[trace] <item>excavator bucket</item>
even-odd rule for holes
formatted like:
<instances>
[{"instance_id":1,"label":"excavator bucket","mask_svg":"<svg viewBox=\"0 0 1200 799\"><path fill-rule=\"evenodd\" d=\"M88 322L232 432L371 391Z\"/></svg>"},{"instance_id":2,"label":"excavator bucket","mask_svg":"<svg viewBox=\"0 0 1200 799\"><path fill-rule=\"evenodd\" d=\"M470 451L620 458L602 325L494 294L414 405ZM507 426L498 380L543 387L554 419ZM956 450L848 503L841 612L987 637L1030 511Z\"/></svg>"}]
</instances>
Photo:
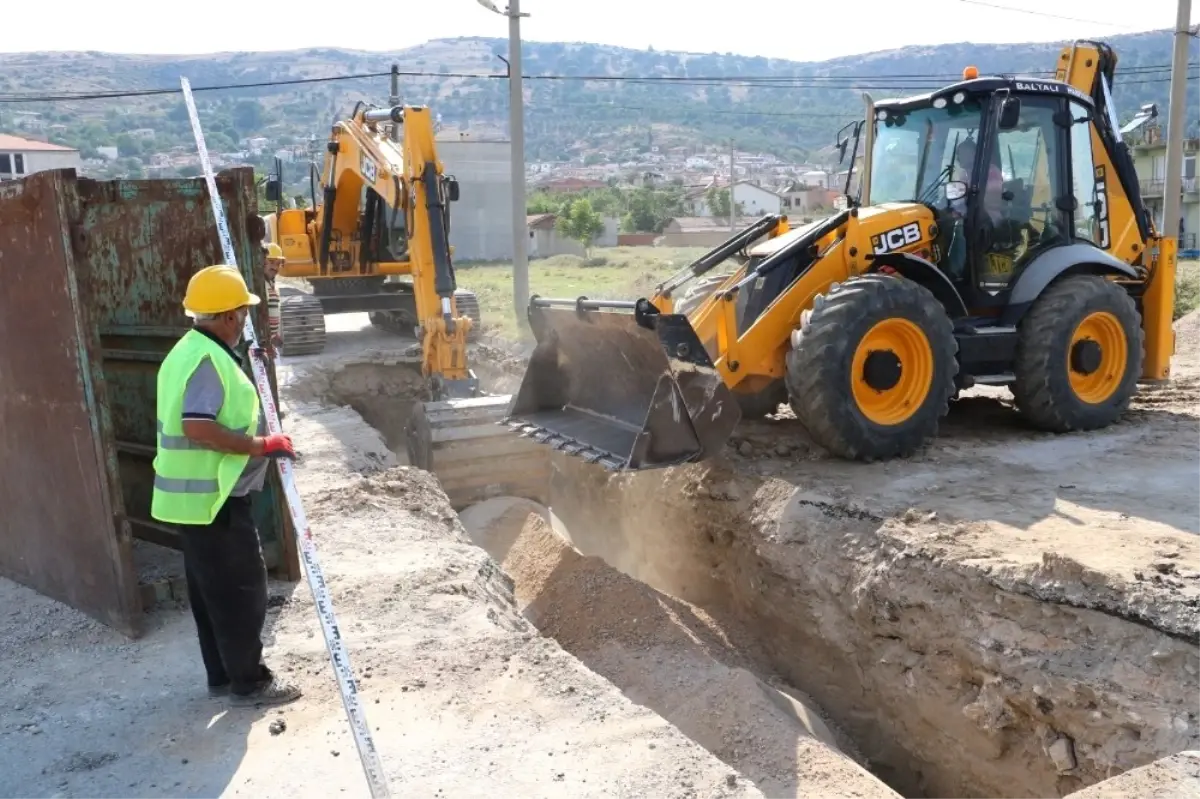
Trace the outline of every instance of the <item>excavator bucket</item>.
<instances>
[{"instance_id":1,"label":"excavator bucket","mask_svg":"<svg viewBox=\"0 0 1200 799\"><path fill-rule=\"evenodd\" d=\"M660 314L648 301L628 302L535 299L530 303L529 320L537 342L519 390L513 398L505 421L524 436L614 470L640 470L699 460L721 450L740 418L738 406L684 314Z\"/></svg>"}]
</instances>

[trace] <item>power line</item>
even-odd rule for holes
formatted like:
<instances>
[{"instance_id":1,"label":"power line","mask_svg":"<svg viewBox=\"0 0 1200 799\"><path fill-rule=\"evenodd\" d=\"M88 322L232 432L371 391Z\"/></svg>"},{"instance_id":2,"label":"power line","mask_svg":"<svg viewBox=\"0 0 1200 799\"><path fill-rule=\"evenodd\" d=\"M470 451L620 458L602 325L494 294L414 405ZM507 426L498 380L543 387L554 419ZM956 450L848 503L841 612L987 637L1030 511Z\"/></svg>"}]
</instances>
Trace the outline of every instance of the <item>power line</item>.
<instances>
[{"instance_id":1,"label":"power line","mask_svg":"<svg viewBox=\"0 0 1200 799\"><path fill-rule=\"evenodd\" d=\"M951 73L929 73L925 74L863 76L857 75L804 76L694 76L542 75L526 75L523 80L536 81L626 83L637 85L663 84L693 87L734 87L803 90L840 89L916 91L934 90L962 77ZM89 92L61 92L52 94L0 93L0 104L40 102L60 102L161 96L181 93L177 87ZM390 71L192 87L192 92L207 92L303 85L382 78L393 74ZM499 73L428 72L399 72L402 77L437 79L507 80L507 75ZM1143 65L1129 68L1121 73L1141 77L1170 71L1170 65ZM1158 78L1118 82L1116 86L1169 82L1169 75ZM1029 77L1054 74L1045 70L1026 73Z\"/></svg>"},{"instance_id":2,"label":"power line","mask_svg":"<svg viewBox=\"0 0 1200 799\"><path fill-rule=\"evenodd\" d=\"M1121 29L1131 30L1134 26L1109 22L1064 16L1035 10L990 3L982 0L961 0L961 2L979 6L1019 13L1080 23L1101 25Z\"/></svg>"},{"instance_id":3,"label":"power line","mask_svg":"<svg viewBox=\"0 0 1200 799\"><path fill-rule=\"evenodd\" d=\"M693 109L693 113L700 113L706 115L717 115L815 119L819 117L851 120L861 118L862 114L822 114L818 115L793 112L768 112L728 109L706 109ZM638 106L604 103L584 103L570 104L550 103L542 105L535 103L527 103L526 107L527 111L556 112L564 108L615 110L650 112L659 111L677 111L689 109L676 109L664 107Z\"/></svg>"}]
</instances>

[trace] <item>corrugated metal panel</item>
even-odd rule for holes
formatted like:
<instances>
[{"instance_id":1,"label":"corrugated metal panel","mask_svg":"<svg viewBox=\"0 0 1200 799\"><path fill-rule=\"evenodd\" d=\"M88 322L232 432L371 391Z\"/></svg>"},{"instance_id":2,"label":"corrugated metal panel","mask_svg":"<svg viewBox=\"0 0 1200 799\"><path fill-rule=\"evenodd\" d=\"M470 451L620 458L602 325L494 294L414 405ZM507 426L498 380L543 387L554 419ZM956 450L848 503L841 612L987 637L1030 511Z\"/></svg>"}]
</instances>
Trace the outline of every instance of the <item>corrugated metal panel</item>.
<instances>
[{"instance_id":1,"label":"corrugated metal panel","mask_svg":"<svg viewBox=\"0 0 1200 799\"><path fill-rule=\"evenodd\" d=\"M118 520L123 510L112 467L115 460L104 407L104 386L97 383L97 342L81 302L74 272L66 172L47 172L0 186L0 433L0 573L77 608L131 635L137 633L138 603L127 529Z\"/></svg>"},{"instance_id":2,"label":"corrugated metal panel","mask_svg":"<svg viewBox=\"0 0 1200 799\"><path fill-rule=\"evenodd\" d=\"M152 522L149 514L155 441L156 375L161 361L190 324L180 305L189 277L200 268L223 260L203 181L199 179L108 181L79 180L76 185L76 258L80 284L103 347L103 375L119 458L119 470L126 513L139 536L171 545L171 532ZM217 180L243 275L261 297L266 293L259 248L263 230L257 209L252 169L242 168L223 173ZM272 482L254 502L268 567L288 562L282 547L290 539L277 533L281 494L272 469ZM266 303L259 305L258 330L267 330Z\"/></svg>"}]
</instances>

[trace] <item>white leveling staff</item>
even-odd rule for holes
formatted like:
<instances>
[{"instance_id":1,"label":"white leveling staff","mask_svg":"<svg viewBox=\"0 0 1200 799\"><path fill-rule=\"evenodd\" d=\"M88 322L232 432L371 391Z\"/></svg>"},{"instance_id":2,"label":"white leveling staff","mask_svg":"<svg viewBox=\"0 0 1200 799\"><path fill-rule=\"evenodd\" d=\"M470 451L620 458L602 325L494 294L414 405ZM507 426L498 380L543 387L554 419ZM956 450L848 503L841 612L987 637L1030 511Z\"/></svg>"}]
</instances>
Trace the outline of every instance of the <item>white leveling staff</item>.
<instances>
[{"instance_id":1,"label":"white leveling staff","mask_svg":"<svg viewBox=\"0 0 1200 799\"><path fill-rule=\"evenodd\" d=\"M372 797L382 799L390 794L380 759L372 738L353 675L348 654L334 614L331 597L318 560L315 544L295 482L292 464L288 459L276 459L277 464L307 577L321 624L327 648ZM201 163L226 265L237 268L237 262L223 206L219 197L211 164L188 80L181 77L181 85ZM248 315L243 336L249 342L253 374L270 433L278 433L282 430L270 387L266 367L251 320Z\"/></svg>"}]
</instances>

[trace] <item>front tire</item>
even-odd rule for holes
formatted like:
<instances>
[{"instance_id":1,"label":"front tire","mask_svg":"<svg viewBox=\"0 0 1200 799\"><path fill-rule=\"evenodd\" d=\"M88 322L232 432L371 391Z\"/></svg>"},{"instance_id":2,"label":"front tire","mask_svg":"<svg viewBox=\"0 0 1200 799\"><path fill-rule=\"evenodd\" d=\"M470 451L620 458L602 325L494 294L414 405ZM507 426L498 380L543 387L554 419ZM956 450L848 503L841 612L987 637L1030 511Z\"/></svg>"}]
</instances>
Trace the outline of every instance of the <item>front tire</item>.
<instances>
[{"instance_id":1,"label":"front tire","mask_svg":"<svg viewBox=\"0 0 1200 799\"><path fill-rule=\"evenodd\" d=\"M796 347L788 354L786 376L791 407L816 442L840 457L859 461L909 456L936 436L939 421L947 412L958 368L952 322L935 296L926 287L902 278L870 273L833 286L828 293L816 299Z\"/></svg>"},{"instance_id":2,"label":"front tire","mask_svg":"<svg viewBox=\"0 0 1200 799\"><path fill-rule=\"evenodd\" d=\"M1020 412L1031 424L1043 430L1060 433L1102 428L1114 424L1127 409L1136 390L1142 364L1144 336L1135 302L1121 286L1094 274L1064 277L1046 289L1020 323L1012 389Z\"/></svg>"}]
</instances>

